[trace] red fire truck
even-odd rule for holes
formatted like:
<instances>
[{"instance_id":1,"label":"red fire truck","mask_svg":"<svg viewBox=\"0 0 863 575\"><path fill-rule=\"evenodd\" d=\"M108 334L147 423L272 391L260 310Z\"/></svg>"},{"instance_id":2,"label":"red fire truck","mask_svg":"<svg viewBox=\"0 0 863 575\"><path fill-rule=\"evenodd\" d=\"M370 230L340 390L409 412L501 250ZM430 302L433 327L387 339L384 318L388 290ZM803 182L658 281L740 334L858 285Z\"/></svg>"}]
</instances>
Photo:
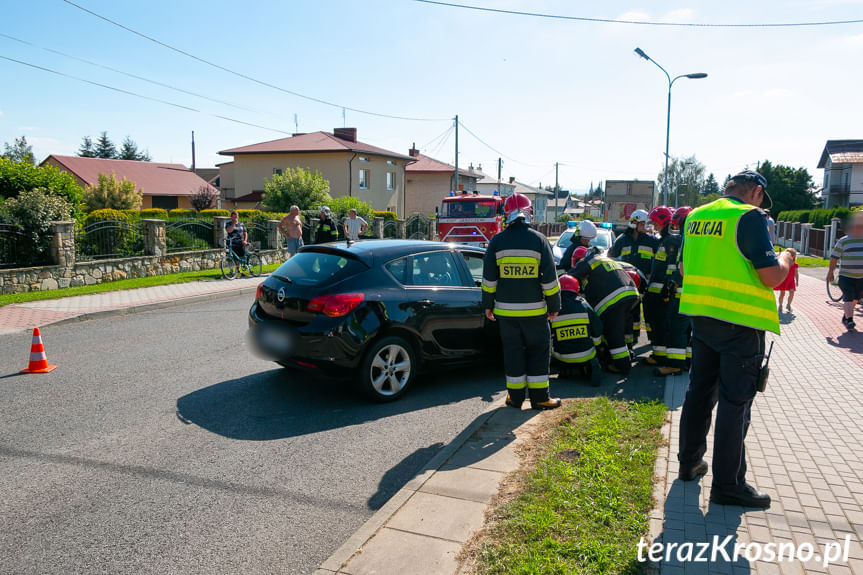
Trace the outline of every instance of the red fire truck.
<instances>
[{"instance_id":1,"label":"red fire truck","mask_svg":"<svg viewBox=\"0 0 863 575\"><path fill-rule=\"evenodd\" d=\"M440 241L446 242L487 244L492 236L503 230L504 208L504 199L495 192L493 196L465 193L455 194L450 191L450 196L444 198L438 217L437 227Z\"/></svg>"}]
</instances>

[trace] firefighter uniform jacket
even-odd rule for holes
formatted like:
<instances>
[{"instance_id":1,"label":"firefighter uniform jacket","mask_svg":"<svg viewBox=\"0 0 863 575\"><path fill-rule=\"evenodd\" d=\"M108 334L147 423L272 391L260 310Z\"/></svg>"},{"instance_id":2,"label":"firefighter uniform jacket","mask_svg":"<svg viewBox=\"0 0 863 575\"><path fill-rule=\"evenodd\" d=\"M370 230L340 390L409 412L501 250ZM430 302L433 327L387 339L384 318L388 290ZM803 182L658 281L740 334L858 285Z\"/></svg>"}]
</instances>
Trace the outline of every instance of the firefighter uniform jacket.
<instances>
[{"instance_id":1,"label":"firefighter uniform jacket","mask_svg":"<svg viewBox=\"0 0 863 575\"><path fill-rule=\"evenodd\" d=\"M552 339L552 357L559 361L569 364L578 364L588 362L596 356L596 348L602 341L603 326L601 321L592 307L580 296L571 292L561 292L562 301L561 312L551 323Z\"/></svg>"},{"instance_id":2,"label":"firefighter uniform jacket","mask_svg":"<svg viewBox=\"0 0 863 575\"><path fill-rule=\"evenodd\" d=\"M600 316L609 308L623 299L638 298L638 291L633 281L620 263L605 257L589 255L581 261L569 272L583 285L582 292L586 300Z\"/></svg>"},{"instance_id":3,"label":"firefighter uniform jacket","mask_svg":"<svg viewBox=\"0 0 863 575\"><path fill-rule=\"evenodd\" d=\"M607 253L608 257L629 263L635 266L646 276L650 275L652 262L659 242L654 236L646 233L639 233L636 241L633 235L633 230L629 229L619 236Z\"/></svg>"},{"instance_id":4,"label":"firefighter uniform jacket","mask_svg":"<svg viewBox=\"0 0 863 575\"><path fill-rule=\"evenodd\" d=\"M484 309L492 309L496 316L512 318L535 317L558 312L560 308L560 291L551 247L545 236L530 228L520 219L507 226L504 231L492 237L484 258L482 288Z\"/></svg>"},{"instance_id":5,"label":"firefighter uniform jacket","mask_svg":"<svg viewBox=\"0 0 863 575\"><path fill-rule=\"evenodd\" d=\"M338 229L331 216L324 219L319 221L319 222L315 237L315 243L324 243L338 240Z\"/></svg>"},{"instance_id":6,"label":"firefighter uniform jacket","mask_svg":"<svg viewBox=\"0 0 863 575\"><path fill-rule=\"evenodd\" d=\"M678 265L683 240L681 235L668 233L665 237L661 238L651 270L651 279L648 289L650 293L669 295L665 290L673 284L674 288L667 289L676 289L679 299L679 291L682 284L682 278Z\"/></svg>"}]
</instances>

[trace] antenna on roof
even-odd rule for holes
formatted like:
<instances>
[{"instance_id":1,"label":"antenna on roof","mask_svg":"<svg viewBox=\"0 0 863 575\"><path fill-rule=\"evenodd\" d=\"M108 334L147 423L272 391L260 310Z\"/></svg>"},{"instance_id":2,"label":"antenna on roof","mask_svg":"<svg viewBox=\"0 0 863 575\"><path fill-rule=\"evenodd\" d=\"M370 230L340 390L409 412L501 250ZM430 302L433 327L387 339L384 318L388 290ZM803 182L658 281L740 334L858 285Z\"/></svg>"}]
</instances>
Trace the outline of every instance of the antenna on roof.
<instances>
[{"instance_id":1,"label":"antenna on roof","mask_svg":"<svg viewBox=\"0 0 863 575\"><path fill-rule=\"evenodd\" d=\"M299 132L298 127L298 116L295 112L293 118L294 116L295 129L295 133L297 133Z\"/></svg>"},{"instance_id":2,"label":"antenna on roof","mask_svg":"<svg viewBox=\"0 0 863 575\"><path fill-rule=\"evenodd\" d=\"M342 111L343 127L346 127L346 110L343 106Z\"/></svg>"}]
</instances>

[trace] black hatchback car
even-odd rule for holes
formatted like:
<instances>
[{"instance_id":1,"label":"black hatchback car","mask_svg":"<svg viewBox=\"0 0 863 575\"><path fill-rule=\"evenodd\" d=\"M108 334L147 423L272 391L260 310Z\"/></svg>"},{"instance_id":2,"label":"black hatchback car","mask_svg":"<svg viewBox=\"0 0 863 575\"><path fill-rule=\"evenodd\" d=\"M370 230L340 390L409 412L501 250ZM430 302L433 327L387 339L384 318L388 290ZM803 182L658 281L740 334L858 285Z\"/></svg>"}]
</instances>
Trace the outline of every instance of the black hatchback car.
<instances>
[{"instance_id":1,"label":"black hatchback car","mask_svg":"<svg viewBox=\"0 0 863 575\"><path fill-rule=\"evenodd\" d=\"M481 303L482 248L434 242L397 240L370 240L353 243L336 243L305 246L260 285L249 314L251 340L259 353L283 365L354 378L366 394L379 401L392 401L403 395L419 372L474 363L484 355L500 347L495 325L485 319Z\"/></svg>"}]
</instances>

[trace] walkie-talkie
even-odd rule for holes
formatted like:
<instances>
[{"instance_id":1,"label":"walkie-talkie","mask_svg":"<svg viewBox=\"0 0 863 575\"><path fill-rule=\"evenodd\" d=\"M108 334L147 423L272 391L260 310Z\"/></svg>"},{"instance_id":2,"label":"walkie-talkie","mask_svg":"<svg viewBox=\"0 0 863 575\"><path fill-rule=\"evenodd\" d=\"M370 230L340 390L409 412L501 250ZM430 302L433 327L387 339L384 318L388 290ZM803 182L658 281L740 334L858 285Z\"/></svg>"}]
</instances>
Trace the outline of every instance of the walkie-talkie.
<instances>
[{"instance_id":1,"label":"walkie-talkie","mask_svg":"<svg viewBox=\"0 0 863 575\"><path fill-rule=\"evenodd\" d=\"M766 388L770 373L769 364L770 357L772 353L773 346L775 342L771 340L770 346L763 365L760 370L756 387L757 392L764 392Z\"/></svg>"}]
</instances>

